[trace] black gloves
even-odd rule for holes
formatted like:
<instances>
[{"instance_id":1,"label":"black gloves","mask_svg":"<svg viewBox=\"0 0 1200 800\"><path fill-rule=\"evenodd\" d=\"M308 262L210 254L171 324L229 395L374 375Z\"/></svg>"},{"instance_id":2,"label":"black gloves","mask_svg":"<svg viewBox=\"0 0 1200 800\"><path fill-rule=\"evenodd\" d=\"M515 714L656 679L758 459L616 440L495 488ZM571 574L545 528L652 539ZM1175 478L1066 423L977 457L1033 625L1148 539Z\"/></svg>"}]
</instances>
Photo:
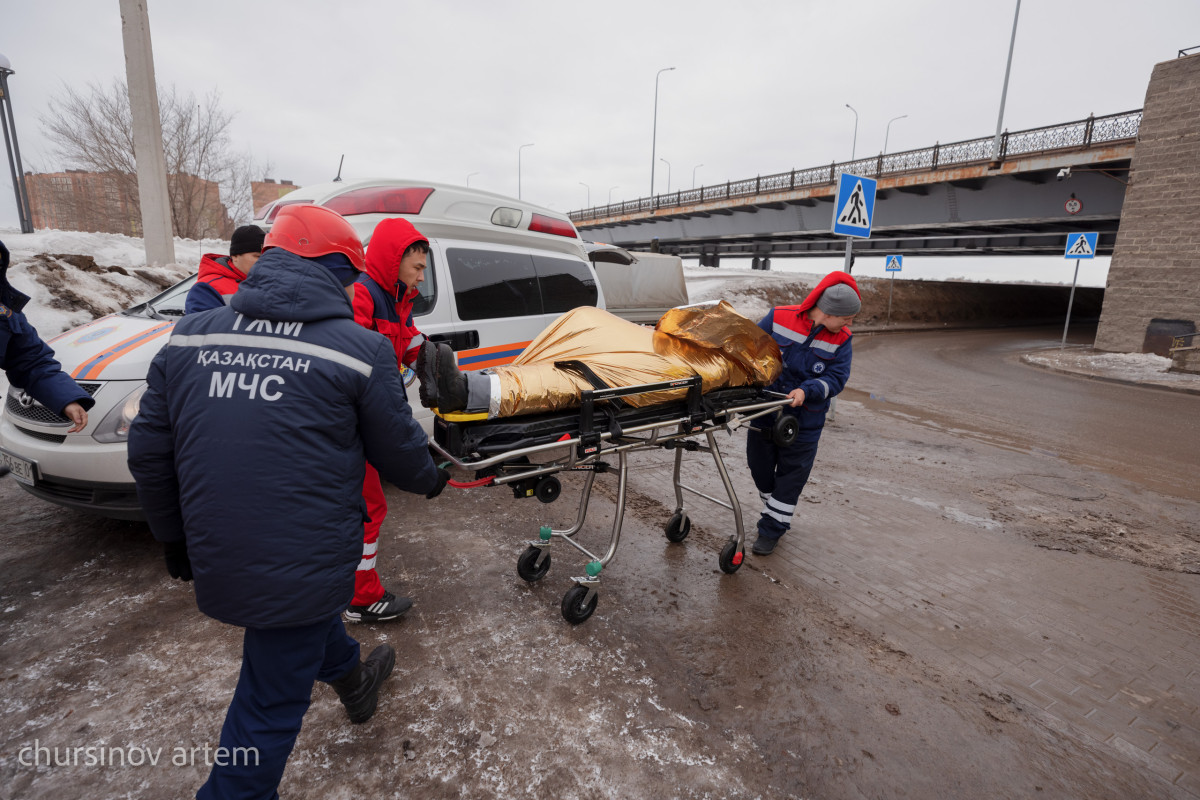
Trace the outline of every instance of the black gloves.
<instances>
[{"instance_id":1,"label":"black gloves","mask_svg":"<svg viewBox=\"0 0 1200 800\"><path fill-rule=\"evenodd\" d=\"M185 541L164 542L164 551L167 570L171 577L187 582L194 579Z\"/></svg>"},{"instance_id":2,"label":"black gloves","mask_svg":"<svg viewBox=\"0 0 1200 800\"><path fill-rule=\"evenodd\" d=\"M450 478L450 473L446 470L440 467L436 469L438 479L435 488L425 495L427 499L432 499L437 497L442 492Z\"/></svg>"}]
</instances>

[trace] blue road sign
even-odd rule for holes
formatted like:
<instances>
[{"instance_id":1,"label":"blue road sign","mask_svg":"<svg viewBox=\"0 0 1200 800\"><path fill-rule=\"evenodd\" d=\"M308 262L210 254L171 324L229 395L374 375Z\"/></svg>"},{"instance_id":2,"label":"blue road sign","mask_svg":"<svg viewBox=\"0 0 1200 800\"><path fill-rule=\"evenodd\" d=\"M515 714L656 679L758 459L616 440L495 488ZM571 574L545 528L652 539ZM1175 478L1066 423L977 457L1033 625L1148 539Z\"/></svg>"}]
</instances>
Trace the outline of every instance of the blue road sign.
<instances>
[{"instance_id":1,"label":"blue road sign","mask_svg":"<svg viewBox=\"0 0 1200 800\"><path fill-rule=\"evenodd\" d=\"M892 272L897 272L901 271L902 265L902 255L891 255L887 257L885 265L885 271Z\"/></svg>"},{"instance_id":2,"label":"blue road sign","mask_svg":"<svg viewBox=\"0 0 1200 800\"><path fill-rule=\"evenodd\" d=\"M1098 233L1074 233L1068 234L1064 257L1068 259L1091 259L1095 257L1097 247Z\"/></svg>"},{"instance_id":3,"label":"blue road sign","mask_svg":"<svg viewBox=\"0 0 1200 800\"><path fill-rule=\"evenodd\" d=\"M840 173L834 211L833 230L835 234L868 239L871 231L877 184L875 179Z\"/></svg>"}]
</instances>

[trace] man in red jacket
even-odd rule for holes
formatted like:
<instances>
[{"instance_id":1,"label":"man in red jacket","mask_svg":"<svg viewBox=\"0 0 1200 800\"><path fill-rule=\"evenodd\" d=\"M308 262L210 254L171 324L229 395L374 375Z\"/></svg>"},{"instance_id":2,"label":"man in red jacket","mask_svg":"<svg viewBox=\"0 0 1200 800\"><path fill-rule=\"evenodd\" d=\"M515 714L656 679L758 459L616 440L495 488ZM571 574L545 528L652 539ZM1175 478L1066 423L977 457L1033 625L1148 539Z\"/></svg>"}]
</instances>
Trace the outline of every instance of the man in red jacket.
<instances>
[{"instance_id":1,"label":"man in red jacket","mask_svg":"<svg viewBox=\"0 0 1200 800\"><path fill-rule=\"evenodd\" d=\"M229 256L220 256L216 254L203 254L197 281L189 291L185 303L185 315L221 307L227 304L258 259L263 247L265 232L256 225L246 225L238 228L232 233Z\"/></svg>"},{"instance_id":2,"label":"man in red jacket","mask_svg":"<svg viewBox=\"0 0 1200 800\"><path fill-rule=\"evenodd\" d=\"M391 341L401 370L407 379L414 374L410 369L425 339L413 322L412 310L419 286L424 280L429 248L428 240L406 219L393 218L384 220L376 226L367 251L365 272L353 286L352 302L355 321L368 329L378 331ZM362 492L370 520L365 523L363 556L357 570L354 598L345 613L346 619L356 622L380 622L398 618L412 606L412 600L385 590L375 569L379 532L388 509L378 473L368 463Z\"/></svg>"}]
</instances>

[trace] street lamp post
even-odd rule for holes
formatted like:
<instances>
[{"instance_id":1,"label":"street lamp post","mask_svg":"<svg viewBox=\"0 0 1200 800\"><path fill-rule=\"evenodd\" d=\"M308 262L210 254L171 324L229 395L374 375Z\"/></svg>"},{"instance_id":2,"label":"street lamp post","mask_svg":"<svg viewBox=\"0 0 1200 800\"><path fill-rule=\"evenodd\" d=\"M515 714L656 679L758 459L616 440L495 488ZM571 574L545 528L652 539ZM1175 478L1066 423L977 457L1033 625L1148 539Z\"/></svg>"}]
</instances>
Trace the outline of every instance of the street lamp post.
<instances>
[{"instance_id":1,"label":"street lamp post","mask_svg":"<svg viewBox=\"0 0 1200 800\"><path fill-rule=\"evenodd\" d=\"M17 205L18 216L22 233L30 233L34 231L31 212L20 154L7 79L9 75L15 74L8 59L0 54L0 122L3 128L10 168Z\"/></svg>"},{"instance_id":2,"label":"street lamp post","mask_svg":"<svg viewBox=\"0 0 1200 800\"><path fill-rule=\"evenodd\" d=\"M469 187L470 185L470 180L472 176L480 174L481 173L477 171L475 172L469 173L466 179L466 186Z\"/></svg>"},{"instance_id":3,"label":"street lamp post","mask_svg":"<svg viewBox=\"0 0 1200 800\"><path fill-rule=\"evenodd\" d=\"M993 150L993 159L1000 159L1001 134L1004 110L1009 80L1020 6L1020 0L1017 0L1014 15L1013 25L1003 86Z\"/></svg>"},{"instance_id":4,"label":"street lamp post","mask_svg":"<svg viewBox=\"0 0 1200 800\"><path fill-rule=\"evenodd\" d=\"M695 189L696 183L696 170L699 168L705 166L702 164L697 164L693 169L693 183L692 188Z\"/></svg>"},{"instance_id":5,"label":"street lamp post","mask_svg":"<svg viewBox=\"0 0 1200 800\"><path fill-rule=\"evenodd\" d=\"M885 133L885 140L883 148L883 154L886 154L888 141L890 134L890 127L893 122L902 119L907 118L907 115L902 115L890 120L887 125Z\"/></svg>"},{"instance_id":6,"label":"street lamp post","mask_svg":"<svg viewBox=\"0 0 1200 800\"><path fill-rule=\"evenodd\" d=\"M853 237L847 237L845 250L844 271L848 273L852 272L853 255L852 250ZM852 154L851 161L853 162L856 156L856 145L858 118L857 110L848 104L844 105L854 113L855 119L854 133L852 143Z\"/></svg>"},{"instance_id":7,"label":"street lamp post","mask_svg":"<svg viewBox=\"0 0 1200 800\"><path fill-rule=\"evenodd\" d=\"M590 209L590 186L583 182L579 182L579 184L584 186L587 190L587 203L586 207Z\"/></svg>"},{"instance_id":8,"label":"street lamp post","mask_svg":"<svg viewBox=\"0 0 1200 800\"><path fill-rule=\"evenodd\" d=\"M671 167L670 162L662 158L658 159L667 165L668 173L667 193L669 194L670 190L670 185Z\"/></svg>"},{"instance_id":9,"label":"street lamp post","mask_svg":"<svg viewBox=\"0 0 1200 800\"><path fill-rule=\"evenodd\" d=\"M521 180L521 153L523 149L534 145L534 143L528 143L520 146L518 150L518 199L521 199L522 195Z\"/></svg>"},{"instance_id":10,"label":"street lamp post","mask_svg":"<svg viewBox=\"0 0 1200 800\"><path fill-rule=\"evenodd\" d=\"M617 188L620 188L619 185L617 186L613 186L609 188L608 193L608 205L612 206L611 205L611 195L613 190Z\"/></svg>"},{"instance_id":11,"label":"street lamp post","mask_svg":"<svg viewBox=\"0 0 1200 800\"><path fill-rule=\"evenodd\" d=\"M652 166L651 177L650 196L653 197L654 193L654 176L656 161L656 138L657 116L657 105L659 78L663 72L675 70L675 67L661 69L656 73L654 111L652 139Z\"/></svg>"},{"instance_id":12,"label":"street lamp post","mask_svg":"<svg viewBox=\"0 0 1200 800\"><path fill-rule=\"evenodd\" d=\"M851 162L856 158L856 143L858 120L857 110L847 103L845 107L849 109L854 113L855 121L852 145L852 155Z\"/></svg>"}]
</instances>

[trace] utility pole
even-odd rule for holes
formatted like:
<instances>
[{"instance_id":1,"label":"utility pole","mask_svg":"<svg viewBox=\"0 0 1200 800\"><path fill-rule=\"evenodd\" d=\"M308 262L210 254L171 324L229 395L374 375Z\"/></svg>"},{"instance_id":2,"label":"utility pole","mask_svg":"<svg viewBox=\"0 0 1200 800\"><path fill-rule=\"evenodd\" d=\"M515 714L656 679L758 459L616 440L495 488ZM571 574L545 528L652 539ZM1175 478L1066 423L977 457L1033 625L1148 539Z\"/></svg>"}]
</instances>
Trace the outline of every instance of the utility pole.
<instances>
[{"instance_id":1,"label":"utility pole","mask_svg":"<svg viewBox=\"0 0 1200 800\"><path fill-rule=\"evenodd\" d=\"M163 151L160 110L158 101L147 7L147 0L120 0L123 39L132 122L142 228L148 266L158 266L175 263L174 245L165 156Z\"/></svg>"}]
</instances>

